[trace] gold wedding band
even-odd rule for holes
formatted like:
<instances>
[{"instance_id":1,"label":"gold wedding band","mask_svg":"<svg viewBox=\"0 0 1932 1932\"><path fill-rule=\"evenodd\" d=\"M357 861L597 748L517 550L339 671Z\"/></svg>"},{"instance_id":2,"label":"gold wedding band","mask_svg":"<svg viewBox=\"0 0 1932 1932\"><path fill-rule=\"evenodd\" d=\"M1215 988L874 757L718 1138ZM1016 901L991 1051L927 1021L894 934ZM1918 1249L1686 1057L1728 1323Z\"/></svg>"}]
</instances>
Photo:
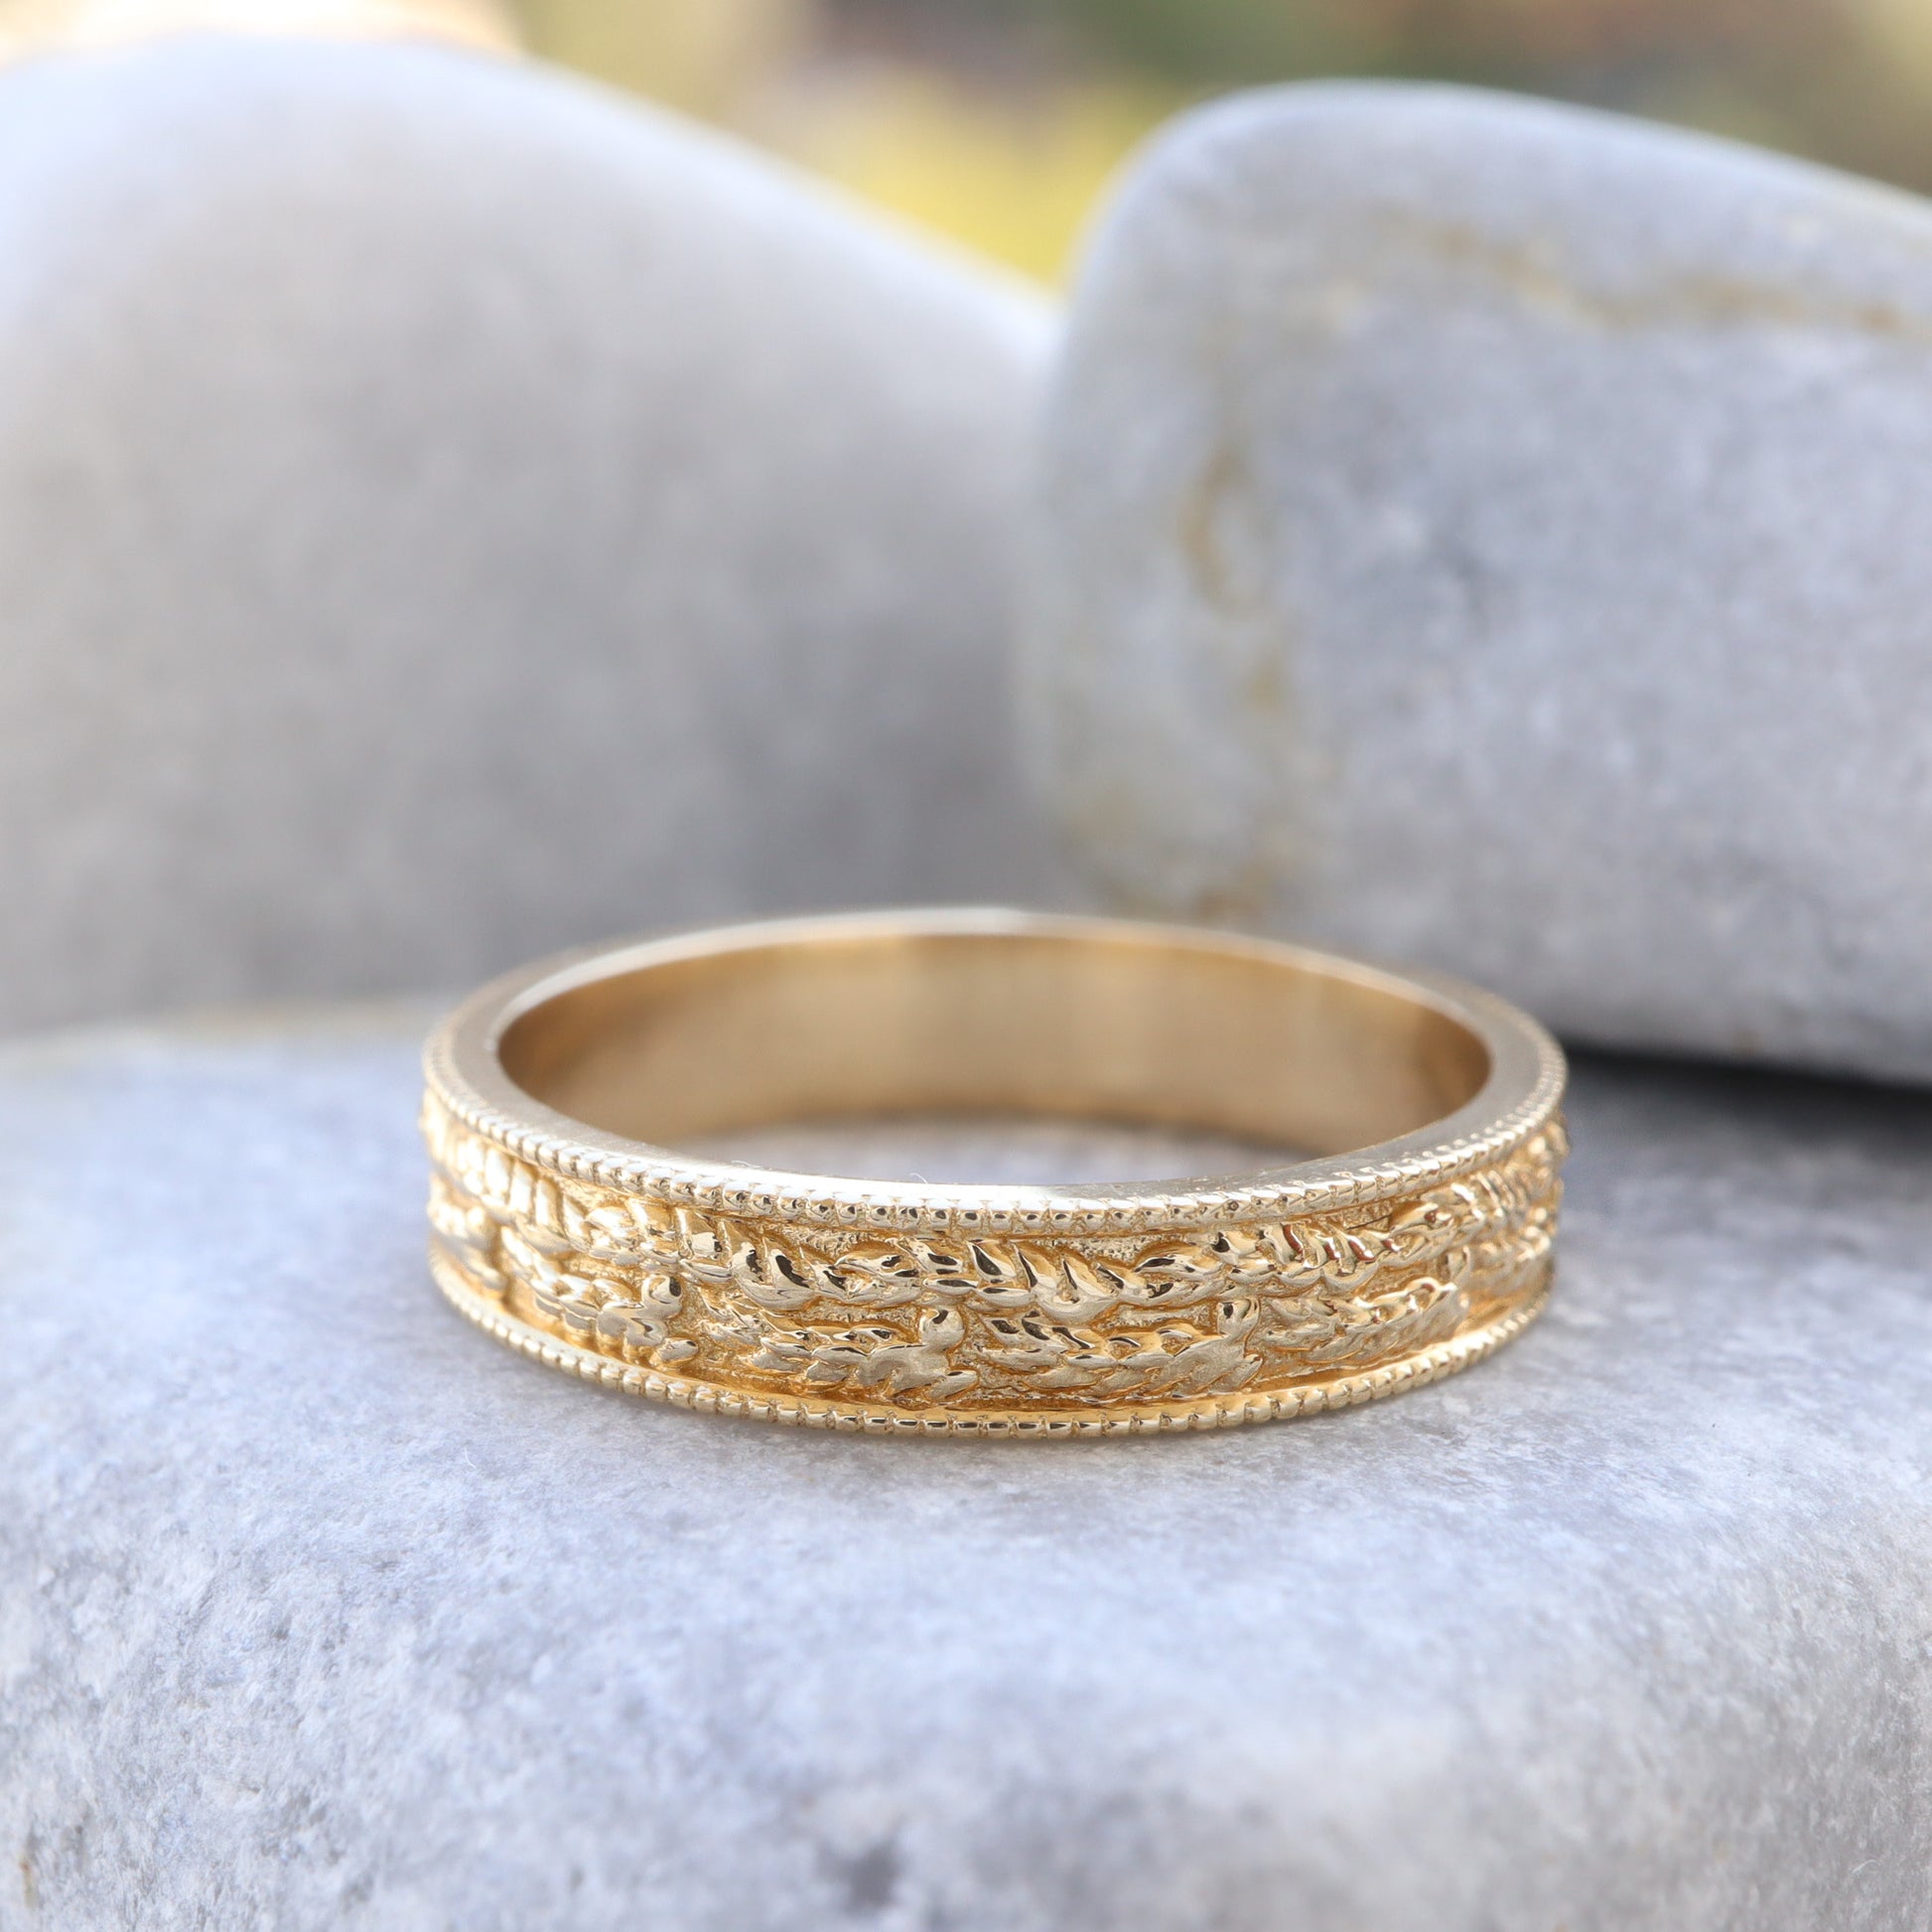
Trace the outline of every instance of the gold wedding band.
<instances>
[{"instance_id":1,"label":"gold wedding band","mask_svg":"<svg viewBox=\"0 0 1932 1932\"><path fill-rule=\"evenodd\" d=\"M655 939L519 971L479 993L436 1031L426 1052L432 1271L451 1303L490 1333L541 1361L633 1393L715 1413L876 1433L1054 1437L1209 1428L1354 1405L1462 1369L1522 1330L1547 1297L1564 1152L1562 1051L1538 1025L1499 999L1434 976L1408 977L1274 941L1159 925L970 909L815 917ZM672 1151L751 1124L911 1115L1055 1117L1219 1132L1271 1150L1253 1170L1207 1178L1086 1185L931 1184L783 1172Z\"/></svg>"}]
</instances>

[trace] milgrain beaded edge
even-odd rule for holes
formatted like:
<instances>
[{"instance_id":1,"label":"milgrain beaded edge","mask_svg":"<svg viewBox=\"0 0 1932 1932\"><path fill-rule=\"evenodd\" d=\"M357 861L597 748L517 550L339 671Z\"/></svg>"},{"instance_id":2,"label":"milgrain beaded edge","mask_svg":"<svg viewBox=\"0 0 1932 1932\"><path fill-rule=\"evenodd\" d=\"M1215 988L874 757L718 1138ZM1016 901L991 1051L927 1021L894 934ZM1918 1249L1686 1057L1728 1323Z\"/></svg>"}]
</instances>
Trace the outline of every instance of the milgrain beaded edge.
<instances>
[{"instance_id":1,"label":"milgrain beaded edge","mask_svg":"<svg viewBox=\"0 0 1932 1932\"><path fill-rule=\"evenodd\" d=\"M1302 1183L1261 1187L1219 1186L1197 1192L1133 1194L1103 1198L1075 1193L1046 1193L1023 1209L881 1198L861 1181L843 1180L807 1196L731 1186L716 1164L611 1154L519 1121L476 1096L453 1065L441 1029L424 1053L424 1075L429 1092L457 1124L558 1177L622 1193L640 1193L730 1216L771 1218L802 1226L889 1228L900 1232L973 1232L1099 1236L1207 1227L1257 1219L1317 1215L1379 1202L1452 1181L1498 1164L1550 1126L1558 1112L1566 1077L1561 1051L1540 1040L1538 1078L1522 1101L1479 1135L1457 1137L1397 1161L1365 1164Z\"/></svg>"}]
</instances>

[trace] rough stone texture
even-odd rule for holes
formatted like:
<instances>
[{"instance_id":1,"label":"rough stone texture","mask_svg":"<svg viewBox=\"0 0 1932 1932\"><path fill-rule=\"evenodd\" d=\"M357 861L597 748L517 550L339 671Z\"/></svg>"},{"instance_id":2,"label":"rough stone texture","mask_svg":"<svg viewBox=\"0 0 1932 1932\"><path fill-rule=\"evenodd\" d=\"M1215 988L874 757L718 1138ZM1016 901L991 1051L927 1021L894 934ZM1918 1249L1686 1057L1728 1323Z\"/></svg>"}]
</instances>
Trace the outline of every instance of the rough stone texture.
<instances>
[{"instance_id":1,"label":"rough stone texture","mask_svg":"<svg viewBox=\"0 0 1932 1932\"><path fill-rule=\"evenodd\" d=\"M1122 899L1214 909L1397 957L1426 957L1518 996L1573 1036L1932 1078L1932 764L1925 728L1932 692L1932 207L1915 200L1739 147L1567 108L1442 88L1336 85L1267 91L1184 120L1133 170L1080 281L1048 428L1046 572L1030 672L1041 769L1077 841Z\"/></svg>"},{"instance_id":2,"label":"rough stone texture","mask_svg":"<svg viewBox=\"0 0 1932 1932\"><path fill-rule=\"evenodd\" d=\"M895 1932L1609 1932L1919 1927L1932 1852L1932 1101L1787 1080L1598 1063L1581 1070L1563 1280L1546 1321L1491 1362L1446 1385L1337 1418L1176 1441L1060 1446L888 1444L722 1423L594 1391L488 1344L433 1295L422 1262L412 1024L362 1015L292 1026L115 1033L14 1047L0 1066L0 1926L675 1927L690 1932L865 1926Z\"/></svg>"},{"instance_id":3,"label":"rough stone texture","mask_svg":"<svg viewBox=\"0 0 1932 1932\"><path fill-rule=\"evenodd\" d=\"M573 939L767 907L1031 894L1039 862L1008 749L1006 662L1028 441L1052 311L1018 284L944 256L752 153L539 69L443 50L204 40L21 65L0 72L0 1028L227 997L459 984Z\"/></svg>"}]
</instances>

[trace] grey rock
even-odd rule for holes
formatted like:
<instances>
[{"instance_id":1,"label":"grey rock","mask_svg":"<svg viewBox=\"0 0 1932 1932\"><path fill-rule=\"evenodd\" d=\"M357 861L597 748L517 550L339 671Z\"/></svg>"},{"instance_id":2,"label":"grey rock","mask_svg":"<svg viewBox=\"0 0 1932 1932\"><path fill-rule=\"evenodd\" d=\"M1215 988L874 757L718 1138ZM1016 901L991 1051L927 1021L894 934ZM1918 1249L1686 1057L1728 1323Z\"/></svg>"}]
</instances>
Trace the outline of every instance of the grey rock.
<instances>
[{"instance_id":1,"label":"grey rock","mask_svg":"<svg viewBox=\"0 0 1932 1932\"><path fill-rule=\"evenodd\" d=\"M1932 1100L1749 1074L1584 1064L1561 1284L1546 1320L1490 1362L1447 1384L1339 1417L1185 1440L1058 1446L877 1443L715 1421L596 1391L492 1346L445 1308L424 1277L412 1022L345 1014L300 1024L77 1034L8 1050L0 1075L0 1926L677 1927L682 1932L857 1927L967 1932L1633 1932L1902 1931L1923 1923L1932 1835Z\"/></svg>"},{"instance_id":2,"label":"grey rock","mask_svg":"<svg viewBox=\"0 0 1932 1932\"><path fill-rule=\"evenodd\" d=\"M1583 1039L1932 1078L1932 768L1925 726L1932 701L1932 207L1909 197L1718 141L1567 108L1438 87L1318 85L1259 93L1182 121L1131 173L1082 275L1049 413L1043 579L1028 671L1037 759L1062 819L1115 897L1275 925L1395 958L1425 957L1513 994Z\"/></svg>"},{"instance_id":3,"label":"grey rock","mask_svg":"<svg viewBox=\"0 0 1932 1932\"><path fill-rule=\"evenodd\" d=\"M754 153L542 69L438 49L207 39L15 65L0 72L0 1029L187 1002L458 984L575 939L754 908L1031 894L1039 844L1009 755L1007 660L1028 442L1054 311L1020 284L921 243Z\"/></svg>"}]
</instances>

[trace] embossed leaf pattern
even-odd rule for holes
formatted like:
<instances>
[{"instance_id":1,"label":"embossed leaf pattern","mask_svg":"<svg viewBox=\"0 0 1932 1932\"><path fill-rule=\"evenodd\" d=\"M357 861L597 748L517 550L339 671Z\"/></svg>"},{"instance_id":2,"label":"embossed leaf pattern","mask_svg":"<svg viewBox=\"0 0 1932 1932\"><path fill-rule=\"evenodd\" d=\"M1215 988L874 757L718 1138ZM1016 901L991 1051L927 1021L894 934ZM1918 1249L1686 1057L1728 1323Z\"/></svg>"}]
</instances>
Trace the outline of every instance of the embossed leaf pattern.
<instances>
[{"instance_id":1,"label":"embossed leaf pattern","mask_svg":"<svg viewBox=\"0 0 1932 1932\"><path fill-rule=\"evenodd\" d=\"M720 1214L563 1179L518 1160L433 1106L424 1120L434 1162L431 1237L467 1280L523 1319L589 1351L732 1387L928 1407L1145 1403L1281 1387L1398 1360L1461 1333L1542 1291L1560 1193L1563 1130L1554 1122L1488 1169L1405 1199L1304 1219L1073 1239L889 1237Z\"/></svg>"}]
</instances>

